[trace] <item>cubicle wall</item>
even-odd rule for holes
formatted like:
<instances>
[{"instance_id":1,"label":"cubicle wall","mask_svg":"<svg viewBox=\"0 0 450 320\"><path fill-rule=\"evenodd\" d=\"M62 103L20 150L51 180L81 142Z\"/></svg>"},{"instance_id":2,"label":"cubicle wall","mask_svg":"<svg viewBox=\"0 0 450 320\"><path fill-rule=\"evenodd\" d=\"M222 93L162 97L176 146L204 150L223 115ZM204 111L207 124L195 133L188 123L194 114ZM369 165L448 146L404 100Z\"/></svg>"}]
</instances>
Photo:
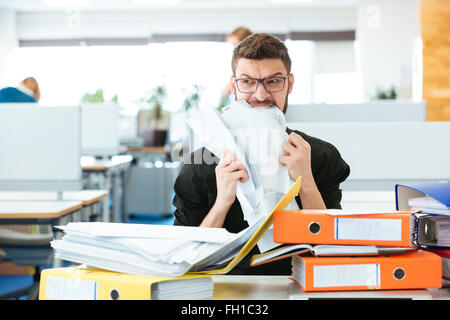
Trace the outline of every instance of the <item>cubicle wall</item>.
<instances>
[{"instance_id":1,"label":"cubicle wall","mask_svg":"<svg viewBox=\"0 0 450 320\"><path fill-rule=\"evenodd\" d=\"M343 190L394 190L395 183L406 183L418 181L424 181L446 179L450 179L450 149L447 144L450 137L450 122L376 122L298 123L288 123L288 128L300 130L305 133L327 141L333 144L339 151L344 160L350 165L351 171L349 178L342 185Z\"/></svg>"},{"instance_id":2,"label":"cubicle wall","mask_svg":"<svg viewBox=\"0 0 450 320\"><path fill-rule=\"evenodd\" d=\"M34 105L16 104L3 104L0 108L0 149L2 153L0 160L0 190L76 190L81 188L81 167L80 163L81 151L81 116L80 107L69 106L53 107L43 107Z\"/></svg>"},{"instance_id":3,"label":"cubicle wall","mask_svg":"<svg viewBox=\"0 0 450 320\"><path fill-rule=\"evenodd\" d=\"M82 155L105 156L117 155L119 151L119 119L117 106L113 105L98 104L92 103L94 104L83 104L81 108L82 120Z\"/></svg>"},{"instance_id":4,"label":"cubicle wall","mask_svg":"<svg viewBox=\"0 0 450 320\"><path fill-rule=\"evenodd\" d=\"M396 101L379 101L356 104L311 104L289 105L286 115L286 122L355 122L378 121L386 122L387 121L426 121L426 102L417 103L406 101Z\"/></svg>"}]
</instances>

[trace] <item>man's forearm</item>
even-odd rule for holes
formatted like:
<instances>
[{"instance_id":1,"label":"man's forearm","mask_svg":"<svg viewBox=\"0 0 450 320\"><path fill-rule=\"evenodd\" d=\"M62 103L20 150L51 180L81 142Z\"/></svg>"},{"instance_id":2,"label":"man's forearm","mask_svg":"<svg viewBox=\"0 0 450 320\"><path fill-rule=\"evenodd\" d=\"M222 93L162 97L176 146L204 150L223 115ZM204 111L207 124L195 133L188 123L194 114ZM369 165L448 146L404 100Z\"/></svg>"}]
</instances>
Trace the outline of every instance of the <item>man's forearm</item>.
<instances>
[{"instance_id":1,"label":"man's forearm","mask_svg":"<svg viewBox=\"0 0 450 320\"><path fill-rule=\"evenodd\" d=\"M326 209L326 206L320 193L314 181L305 181L302 185L299 194L301 201L303 209Z\"/></svg>"},{"instance_id":2,"label":"man's forearm","mask_svg":"<svg viewBox=\"0 0 450 320\"><path fill-rule=\"evenodd\" d=\"M226 216L231 206L223 205L221 205L216 202L203 220L199 227L212 227L221 228L223 227Z\"/></svg>"}]
</instances>

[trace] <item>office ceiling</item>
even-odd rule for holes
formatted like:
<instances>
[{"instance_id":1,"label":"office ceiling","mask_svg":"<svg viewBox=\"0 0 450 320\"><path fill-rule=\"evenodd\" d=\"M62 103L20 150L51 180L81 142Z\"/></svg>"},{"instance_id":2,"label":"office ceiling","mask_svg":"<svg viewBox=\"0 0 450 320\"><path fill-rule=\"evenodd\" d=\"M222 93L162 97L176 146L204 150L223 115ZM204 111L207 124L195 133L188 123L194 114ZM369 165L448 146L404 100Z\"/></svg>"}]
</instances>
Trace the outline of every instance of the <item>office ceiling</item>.
<instances>
[{"instance_id":1,"label":"office ceiling","mask_svg":"<svg viewBox=\"0 0 450 320\"><path fill-rule=\"evenodd\" d=\"M0 0L0 8L11 9L18 11L64 11L73 6L78 7L83 11L136 11L162 9L167 10L194 9L200 10L205 9L228 9L233 8L237 9L256 8L284 8L288 7L311 8L347 8L356 6L357 0Z\"/></svg>"}]
</instances>

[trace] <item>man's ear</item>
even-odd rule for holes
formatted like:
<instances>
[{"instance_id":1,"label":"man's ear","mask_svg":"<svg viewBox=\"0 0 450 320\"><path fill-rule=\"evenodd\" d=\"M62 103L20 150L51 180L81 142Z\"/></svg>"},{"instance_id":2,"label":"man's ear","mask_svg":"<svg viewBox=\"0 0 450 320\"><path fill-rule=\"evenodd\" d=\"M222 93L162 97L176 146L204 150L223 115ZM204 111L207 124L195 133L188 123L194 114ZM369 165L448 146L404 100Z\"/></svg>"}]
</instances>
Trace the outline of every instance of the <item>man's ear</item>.
<instances>
[{"instance_id":1,"label":"man's ear","mask_svg":"<svg viewBox=\"0 0 450 320\"><path fill-rule=\"evenodd\" d=\"M290 94L292 92L294 83L294 76L291 72L288 77L288 83L289 85L288 90L288 94Z\"/></svg>"},{"instance_id":2,"label":"man's ear","mask_svg":"<svg viewBox=\"0 0 450 320\"><path fill-rule=\"evenodd\" d=\"M235 80L235 76L233 74L230 78L230 83L229 83L231 90L231 92L234 94L232 95L236 95L235 81L233 80Z\"/></svg>"}]
</instances>

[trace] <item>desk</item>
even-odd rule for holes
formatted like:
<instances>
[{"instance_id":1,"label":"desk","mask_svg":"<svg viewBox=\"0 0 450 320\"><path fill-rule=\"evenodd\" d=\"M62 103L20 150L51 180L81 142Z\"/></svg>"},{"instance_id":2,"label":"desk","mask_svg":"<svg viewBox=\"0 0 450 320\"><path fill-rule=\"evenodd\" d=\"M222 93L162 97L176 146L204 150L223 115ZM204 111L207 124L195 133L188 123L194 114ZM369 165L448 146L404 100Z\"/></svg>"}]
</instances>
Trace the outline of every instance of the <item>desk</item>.
<instances>
[{"instance_id":1,"label":"desk","mask_svg":"<svg viewBox=\"0 0 450 320\"><path fill-rule=\"evenodd\" d=\"M0 201L0 224L46 224L54 226L55 225L64 225L74 220L78 220L82 205L82 201ZM53 265L57 267L61 266L61 261L54 259ZM62 233L57 231L54 236L57 239L61 237Z\"/></svg>"},{"instance_id":2,"label":"desk","mask_svg":"<svg viewBox=\"0 0 450 320\"><path fill-rule=\"evenodd\" d=\"M227 275L212 277L214 285L214 298L226 300L297 300L320 299L340 299L344 298L355 299L367 298L368 299L393 299L446 300L450 299L450 288L415 290L390 290L380 291L376 290L370 291L312 292L304 292L299 288L286 276L241 276Z\"/></svg>"},{"instance_id":3,"label":"desk","mask_svg":"<svg viewBox=\"0 0 450 320\"><path fill-rule=\"evenodd\" d=\"M59 221L66 218L72 213L76 212L82 208L82 201L0 201L0 224L48 224L55 220Z\"/></svg>"},{"instance_id":4,"label":"desk","mask_svg":"<svg viewBox=\"0 0 450 320\"><path fill-rule=\"evenodd\" d=\"M395 190L389 191L347 191L343 190L342 193L341 205L342 209L347 210L380 210L387 211L396 210L395 194Z\"/></svg>"},{"instance_id":5,"label":"desk","mask_svg":"<svg viewBox=\"0 0 450 320\"><path fill-rule=\"evenodd\" d=\"M62 201L81 201L82 207L80 221L91 221L94 216L97 216L98 206L101 201L108 196L108 191L104 190L82 190L78 191L66 191L62 193ZM0 201L57 201L58 197L57 192L37 191L0 191Z\"/></svg>"},{"instance_id":6,"label":"desk","mask_svg":"<svg viewBox=\"0 0 450 320\"><path fill-rule=\"evenodd\" d=\"M164 155L167 151L165 147L145 147L131 148L131 147L126 149L122 152L129 154L130 153L164 153Z\"/></svg>"},{"instance_id":7,"label":"desk","mask_svg":"<svg viewBox=\"0 0 450 320\"><path fill-rule=\"evenodd\" d=\"M110 222L109 205L109 200L112 199L113 205L113 209L112 222L121 222L121 213L124 201L123 197L124 193L121 189L121 181L123 182L124 174L130 167L133 157L126 155L121 155L119 156L114 156L109 160L100 160L93 157L81 157L81 161L82 171L90 175L96 174L99 179L99 189L112 190L110 197L104 199L104 208L102 221L106 222Z\"/></svg>"}]
</instances>

